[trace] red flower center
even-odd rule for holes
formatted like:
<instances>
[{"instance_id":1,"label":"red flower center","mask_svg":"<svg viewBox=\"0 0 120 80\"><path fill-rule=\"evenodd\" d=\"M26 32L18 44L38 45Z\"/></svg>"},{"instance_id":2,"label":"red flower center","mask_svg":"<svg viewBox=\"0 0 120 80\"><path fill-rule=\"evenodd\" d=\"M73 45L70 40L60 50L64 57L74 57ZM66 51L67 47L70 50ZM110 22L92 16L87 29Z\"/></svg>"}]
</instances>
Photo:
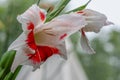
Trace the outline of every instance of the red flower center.
<instances>
[{"instance_id":1,"label":"red flower center","mask_svg":"<svg viewBox=\"0 0 120 80\"><path fill-rule=\"evenodd\" d=\"M54 54L58 54L59 52L60 51L56 48L54 48L46 46L37 46L37 49L36 49L34 54L30 54L26 55L28 56L31 61L32 59L32 61L34 64L42 62L44 62L46 59Z\"/></svg>"},{"instance_id":2,"label":"red flower center","mask_svg":"<svg viewBox=\"0 0 120 80\"><path fill-rule=\"evenodd\" d=\"M54 54L59 54L59 50L57 48L46 46L40 46L36 45L34 38L34 31L33 33L34 26L31 22L28 26L28 29L31 30L27 36L26 42L29 47L33 50L35 50L35 53L34 54L28 53L27 55L31 61L35 64L37 63L44 62L46 59Z\"/></svg>"}]
</instances>

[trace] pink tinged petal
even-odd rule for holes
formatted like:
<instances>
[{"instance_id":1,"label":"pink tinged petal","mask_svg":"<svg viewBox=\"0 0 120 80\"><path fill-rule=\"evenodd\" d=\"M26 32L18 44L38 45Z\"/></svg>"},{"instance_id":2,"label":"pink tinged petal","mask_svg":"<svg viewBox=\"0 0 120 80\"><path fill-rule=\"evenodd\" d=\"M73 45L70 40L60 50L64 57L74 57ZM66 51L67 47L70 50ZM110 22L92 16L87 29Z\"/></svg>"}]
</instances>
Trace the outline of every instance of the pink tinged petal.
<instances>
[{"instance_id":1,"label":"pink tinged petal","mask_svg":"<svg viewBox=\"0 0 120 80\"><path fill-rule=\"evenodd\" d=\"M95 52L90 45L88 40L83 29L81 29L81 40L80 41L82 49L87 53L91 53L89 54L95 53Z\"/></svg>"},{"instance_id":2,"label":"pink tinged petal","mask_svg":"<svg viewBox=\"0 0 120 80\"><path fill-rule=\"evenodd\" d=\"M96 33L100 31L100 29L104 26L112 24L108 21L107 22L107 17L103 14L96 11L90 10L91 9L87 9L82 11L84 13L80 13L78 14L82 14L85 18L88 24L84 27L84 31L89 32L94 31L92 32L96 32Z\"/></svg>"},{"instance_id":3,"label":"pink tinged petal","mask_svg":"<svg viewBox=\"0 0 120 80\"><path fill-rule=\"evenodd\" d=\"M38 6L35 4L33 5L26 11L22 14L17 17L17 19L22 25L22 27L24 31L28 29L28 24L33 23L35 28L36 27L38 26L39 23L39 25L44 23L45 19L45 15L46 16L44 11L42 10L44 9L40 9L39 6Z\"/></svg>"}]
</instances>

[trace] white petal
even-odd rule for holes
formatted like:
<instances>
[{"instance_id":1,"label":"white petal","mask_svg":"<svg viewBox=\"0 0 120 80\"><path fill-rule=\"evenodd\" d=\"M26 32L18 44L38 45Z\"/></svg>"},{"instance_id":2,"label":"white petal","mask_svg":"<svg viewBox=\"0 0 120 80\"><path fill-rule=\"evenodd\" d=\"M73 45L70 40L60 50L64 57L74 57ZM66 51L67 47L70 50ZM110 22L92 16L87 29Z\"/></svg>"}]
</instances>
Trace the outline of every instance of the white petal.
<instances>
[{"instance_id":1,"label":"white petal","mask_svg":"<svg viewBox=\"0 0 120 80\"><path fill-rule=\"evenodd\" d=\"M49 22L44 25L42 26L44 27L36 28L35 31L35 40L37 45L41 45L55 47L59 49L60 51L61 56L65 58L66 59L67 57L66 50L64 42L65 38L69 36L77 31L78 31L83 27L86 25L86 21L85 21L84 17L81 17L83 16L75 13L70 13L72 14L67 14L56 17L56 18Z\"/></svg>"},{"instance_id":2,"label":"white petal","mask_svg":"<svg viewBox=\"0 0 120 80\"><path fill-rule=\"evenodd\" d=\"M14 71L18 66L23 64L24 63L28 60L29 60L27 56L27 54L34 54L35 51L28 47L28 46L25 41L26 39L26 34L24 33L22 33L10 46L8 49L8 51L12 50L16 50L17 51L15 57L15 58L12 65L11 70L13 73Z\"/></svg>"},{"instance_id":3,"label":"white petal","mask_svg":"<svg viewBox=\"0 0 120 80\"><path fill-rule=\"evenodd\" d=\"M61 57L65 59L66 61L67 59L67 53L66 48L65 41L60 44L56 46L60 51L60 53Z\"/></svg>"},{"instance_id":4,"label":"white petal","mask_svg":"<svg viewBox=\"0 0 120 80\"><path fill-rule=\"evenodd\" d=\"M114 26L114 23L109 21L106 21L105 25L109 25L113 24Z\"/></svg>"},{"instance_id":5,"label":"white petal","mask_svg":"<svg viewBox=\"0 0 120 80\"><path fill-rule=\"evenodd\" d=\"M107 17L103 14L96 11L90 10L91 9L87 9L82 11L84 12L82 13L86 20L88 24L85 26L84 31L89 32L93 31L94 32L99 32L102 27L108 25L110 25L111 23L107 21ZM108 24L108 23L109 23L110 24Z\"/></svg>"},{"instance_id":6,"label":"white petal","mask_svg":"<svg viewBox=\"0 0 120 80\"><path fill-rule=\"evenodd\" d=\"M38 45L55 45L55 46L62 43L63 42L65 38L79 30L86 25L86 22L83 16L75 13L70 13L72 14L65 14L57 17L51 21L47 23L42 27L41 26L39 30L39 28L35 30L35 40Z\"/></svg>"},{"instance_id":7,"label":"white petal","mask_svg":"<svg viewBox=\"0 0 120 80\"><path fill-rule=\"evenodd\" d=\"M43 65L41 68L42 70L42 72L40 76L41 76L40 80L59 80L57 78L60 74L64 65L65 65L66 61L67 60L65 60L58 55L54 55L49 58L48 59ZM58 78L61 80L64 80L60 78Z\"/></svg>"},{"instance_id":8,"label":"white petal","mask_svg":"<svg viewBox=\"0 0 120 80\"><path fill-rule=\"evenodd\" d=\"M35 4L33 5L26 11L22 14L17 17L18 20L21 24L22 22L22 27L24 31L27 30L28 25L29 23L33 23L35 28L36 27L37 27L38 24L43 24L45 20L45 11L44 13L43 9L41 9Z\"/></svg>"},{"instance_id":9,"label":"white petal","mask_svg":"<svg viewBox=\"0 0 120 80\"><path fill-rule=\"evenodd\" d=\"M14 72L16 68L20 65L21 65L27 61L28 59L29 61L29 57L27 55L28 53L32 53L34 52L30 50L30 48L25 45L20 47L19 48L16 53L15 58L12 65L11 70L13 72Z\"/></svg>"},{"instance_id":10,"label":"white petal","mask_svg":"<svg viewBox=\"0 0 120 80\"><path fill-rule=\"evenodd\" d=\"M90 45L88 40L86 36L84 31L82 29L81 31L81 37L80 41L82 49L87 53L91 53L89 54L95 53L95 52Z\"/></svg>"},{"instance_id":11,"label":"white petal","mask_svg":"<svg viewBox=\"0 0 120 80\"><path fill-rule=\"evenodd\" d=\"M30 31L25 31L27 32L23 32L13 43L9 46L8 51L13 50L20 50L18 49L24 46L27 46L28 47L26 43L27 35ZM34 50L30 49L31 52L32 50L34 54Z\"/></svg>"},{"instance_id":12,"label":"white petal","mask_svg":"<svg viewBox=\"0 0 120 80\"><path fill-rule=\"evenodd\" d=\"M13 43L9 46L8 51L13 50L18 50L20 46L22 46L26 44L25 42L26 38L26 36L23 32Z\"/></svg>"}]
</instances>

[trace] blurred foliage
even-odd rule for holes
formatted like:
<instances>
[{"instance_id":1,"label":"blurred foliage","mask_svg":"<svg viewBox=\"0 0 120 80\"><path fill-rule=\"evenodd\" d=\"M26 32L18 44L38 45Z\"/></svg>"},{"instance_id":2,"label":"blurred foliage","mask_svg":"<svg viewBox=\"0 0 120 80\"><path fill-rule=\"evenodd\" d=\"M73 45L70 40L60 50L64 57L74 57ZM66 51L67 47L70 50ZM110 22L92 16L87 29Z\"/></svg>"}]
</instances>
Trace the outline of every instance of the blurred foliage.
<instances>
[{"instance_id":1,"label":"blurred foliage","mask_svg":"<svg viewBox=\"0 0 120 80\"><path fill-rule=\"evenodd\" d=\"M14 72L10 72L12 71L10 70L15 56L16 52L17 51L12 50L11 51L7 51L2 57L0 60L0 80L15 80L15 79L21 68L21 66L19 66Z\"/></svg>"},{"instance_id":2,"label":"blurred foliage","mask_svg":"<svg viewBox=\"0 0 120 80\"><path fill-rule=\"evenodd\" d=\"M12 51L6 52L8 48L8 47L12 41L16 39L22 31L20 26L21 26L17 21L16 19L17 15L22 13L30 6L34 3L36 2L33 0L29 0L31 1L27 0L22 1L20 0L11 0L7 1L7 2L2 5L4 6L0 6L0 16L1 14L0 19L0 58L1 56L0 61L0 80L15 80L15 79L21 68L21 66L20 66L16 69L14 73L13 74L10 70L14 57L16 52L14 51ZM2 54L5 53L4 55Z\"/></svg>"},{"instance_id":3,"label":"blurred foliage","mask_svg":"<svg viewBox=\"0 0 120 80\"><path fill-rule=\"evenodd\" d=\"M109 38L107 42L100 40L102 39L96 38L92 40L93 44L91 44L96 52L96 54L92 54L94 55L84 53L79 49L77 48L80 48L78 44L79 44L78 41L79 41L77 36L79 36L79 35L77 32L76 35L71 36L71 39L73 43L75 52L77 53L79 59L82 64L85 71L89 79L90 80L120 80L120 32L114 31L110 31L112 32L108 35L105 36L109 36Z\"/></svg>"},{"instance_id":4,"label":"blurred foliage","mask_svg":"<svg viewBox=\"0 0 120 80\"><path fill-rule=\"evenodd\" d=\"M15 40L22 31L20 26L21 26L17 21L16 19L17 15L22 13L31 5L37 1L34 0L11 0L7 1L4 5L5 6L0 6L0 16L1 14L0 19L0 53L4 53L5 52L12 41Z\"/></svg>"},{"instance_id":5,"label":"blurred foliage","mask_svg":"<svg viewBox=\"0 0 120 80\"><path fill-rule=\"evenodd\" d=\"M113 31L107 36L109 36L109 40L106 42L99 40L101 39L96 38L93 40L91 41L93 42L92 45L95 50L96 50L96 54L92 55L86 54L82 52L81 52L79 43L77 42L79 41L78 38L80 37L79 33L76 33L76 35L71 36L71 39L74 46L74 49L73 49L77 54L79 59L82 64L85 71L89 79L90 80L120 80L120 53L119 55L120 51L120 32L114 31ZM21 26L17 21L16 19L17 15L22 13L31 5L37 1L35 0L10 0L6 2L8 3L3 4L5 5L4 6L0 6L0 54L1 54L0 56L6 51L11 42L15 40L19 35L22 31L20 26Z\"/></svg>"}]
</instances>

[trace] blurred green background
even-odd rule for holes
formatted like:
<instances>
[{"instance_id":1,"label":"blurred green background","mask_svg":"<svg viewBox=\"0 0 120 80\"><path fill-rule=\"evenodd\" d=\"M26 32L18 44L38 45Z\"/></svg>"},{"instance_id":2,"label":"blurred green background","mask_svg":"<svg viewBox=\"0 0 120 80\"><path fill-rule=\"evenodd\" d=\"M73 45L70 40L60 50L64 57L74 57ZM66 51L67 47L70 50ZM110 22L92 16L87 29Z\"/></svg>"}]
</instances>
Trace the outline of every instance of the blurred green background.
<instances>
[{"instance_id":1,"label":"blurred green background","mask_svg":"<svg viewBox=\"0 0 120 80\"><path fill-rule=\"evenodd\" d=\"M74 50L80 61L81 62L84 69L87 75L89 80L120 80L120 32L116 31L117 30L113 30L108 34L105 36L110 37L106 40L108 41L100 40L102 39L98 38L97 37L91 40L91 44L95 50L96 52L96 54L92 55L87 54L82 52L79 48L80 48L80 46L78 42L78 36L80 36L77 32L76 35L71 36L71 40L74 46ZM31 5L37 1L35 0L10 0L2 4L0 1L0 58L3 52L4 53L7 49L10 44L11 43L17 38L22 31L20 25L17 21L16 19L17 15L21 14L22 13Z\"/></svg>"}]
</instances>

